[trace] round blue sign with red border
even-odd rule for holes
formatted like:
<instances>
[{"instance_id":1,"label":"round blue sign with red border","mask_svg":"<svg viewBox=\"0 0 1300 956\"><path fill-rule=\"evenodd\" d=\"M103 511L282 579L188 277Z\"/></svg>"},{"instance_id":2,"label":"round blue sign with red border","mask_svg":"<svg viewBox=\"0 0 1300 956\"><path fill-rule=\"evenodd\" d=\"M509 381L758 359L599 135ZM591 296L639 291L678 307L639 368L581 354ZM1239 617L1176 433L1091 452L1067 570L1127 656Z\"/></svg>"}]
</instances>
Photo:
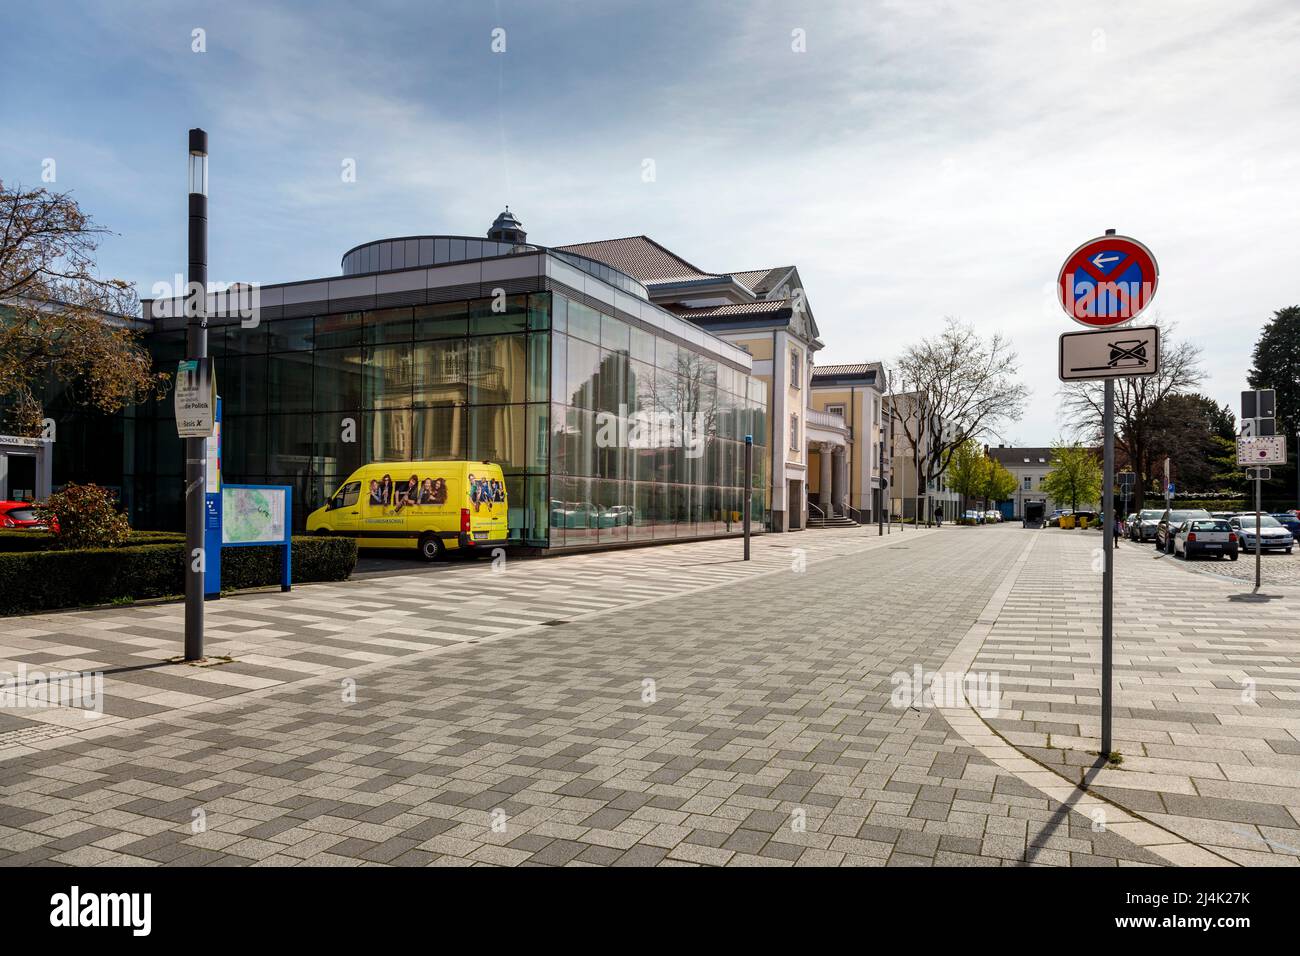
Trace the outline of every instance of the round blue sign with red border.
<instances>
[{"instance_id":1,"label":"round blue sign with red border","mask_svg":"<svg viewBox=\"0 0 1300 956\"><path fill-rule=\"evenodd\" d=\"M1092 328L1105 328L1124 324L1138 315L1151 302L1158 282L1158 268L1152 252L1140 242L1127 237L1108 235L1090 240L1077 248L1066 260L1058 277L1058 292L1060 301L1067 314L1075 321Z\"/></svg>"}]
</instances>

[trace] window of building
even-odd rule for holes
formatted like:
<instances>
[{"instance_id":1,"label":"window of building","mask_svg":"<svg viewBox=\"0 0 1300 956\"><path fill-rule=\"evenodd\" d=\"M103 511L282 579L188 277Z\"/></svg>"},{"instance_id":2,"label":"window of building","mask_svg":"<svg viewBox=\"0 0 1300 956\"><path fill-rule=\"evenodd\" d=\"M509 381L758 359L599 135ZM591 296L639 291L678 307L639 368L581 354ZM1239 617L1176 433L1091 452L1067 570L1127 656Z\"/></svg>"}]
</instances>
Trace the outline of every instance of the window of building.
<instances>
[{"instance_id":1,"label":"window of building","mask_svg":"<svg viewBox=\"0 0 1300 956\"><path fill-rule=\"evenodd\" d=\"M843 418L845 414L845 406L842 404L829 404L825 407L825 411L829 414L836 415Z\"/></svg>"},{"instance_id":2,"label":"window of building","mask_svg":"<svg viewBox=\"0 0 1300 956\"><path fill-rule=\"evenodd\" d=\"M791 384L796 388L801 388L801 353L796 349L791 349Z\"/></svg>"},{"instance_id":3,"label":"window of building","mask_svg":"<svg viewBox=\"0 0 1300 956\"><path fill-rule=\"evenodd\" d=\"M1032 476L1026 475L1023 482L1024 490L1031 490L1032 482Z\"/></svg>"},{"instance_id":4,"label":"window of building","mask_svg":"<svg viewBox=\"0 0 1300 956\"><path fill-rule=\"evenodd\" d=\"M790 418L790 448L793 450L798 450L800 446L799 441L799 416L793 413Z\"/></svg>"}]
</instances>

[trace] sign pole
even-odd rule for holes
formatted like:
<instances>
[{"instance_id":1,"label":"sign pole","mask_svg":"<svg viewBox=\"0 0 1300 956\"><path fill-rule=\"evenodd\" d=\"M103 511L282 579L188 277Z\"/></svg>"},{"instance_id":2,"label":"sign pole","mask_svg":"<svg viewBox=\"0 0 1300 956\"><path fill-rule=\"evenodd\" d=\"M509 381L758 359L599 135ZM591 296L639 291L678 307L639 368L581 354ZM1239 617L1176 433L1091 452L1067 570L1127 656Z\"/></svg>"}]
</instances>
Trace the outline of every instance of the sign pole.
<instances>
[{"instance_id":1,"label":"sign pole","mask_svg":"<svg viewBox=\"0 0 1300 956\"><path fill-rule=\"evenodd\" d=\"M1260 477L1261 473L1257 468L1255 482L1255 569L1255 592L1259 592L1261 585L1261 548L1262 522L1260 510L1261 506L1261 493L1262 481Z\"/></svg>"},{"instance_id":2,"label":"sign pole","mask_svg":"<svg viewBox=\"0 0 1300 956\"><path fill-rule=\"evenodd\" d=\"M186 534L184 656L185 661L198 661L204 657L204 565L207 480L207 440L202 437L186 437L185 441L185 492L184 505ZM207 281L207 133L201 129L190 129L189 134L189 150L187 336L186 358L206 365L207 347L206 291Z\"/></svg>"},{"instance_id":3,"label":"sign pole","mask_svg":"<svg viewBox=\"0 0 1300 956\"><path fill-rule=\"evenodd\" d=\"M1061 305L1072 320L1098 331L1091 333L1063 333L1059 341L1061 381L1104 380L1103 435L1103 513L1110 517L1103 524L1101 682L1101 755L1107 762L1114 751L1112 731L1113 637L1115 528L1115 378L1147 376L1158 373L1160 361L1159 327L1134 328L1127 324L1148 306L1158 284L1158 268L1152 252L1137 240L1116 235L1115 229L1107 229L1104 235L1084 243L1068 256L1056 278ZM1127 508L1127 481L1124 486L1125 509ZM1166 501L1171 495L1166 479Z\"/></svg>"},{"instance_id":4,"label":"sign pole","mask_svg":"<svg viewBox=\"0 0 1300 956\"><path fill-rule=\"evenodd\" d=\"M744 463L745 475L745 496L743 504L743 536L744 540L743 553L743 560L750 561L750 555L751 517L753 484L752 472L753 462L753 435L746 435Z\"/></svg>"},{"instance_id":5,"label":"sign pole","mask_svg":"<svg viewBox=\"0 0 1300 956\"><path fill-rule=\"evenodd\" d=\"M1104 452L1103 475L1103 509L1109 517L1103 523L1103 546L1104 554L1102 592L1102 666L1101 689L1101 756L1107 760L1112 752L1113 589L1114 581L1114 499L1113 495L1114 471L1114 381L1108 378L1104 384Z\"/></svg>"}]
</instances>

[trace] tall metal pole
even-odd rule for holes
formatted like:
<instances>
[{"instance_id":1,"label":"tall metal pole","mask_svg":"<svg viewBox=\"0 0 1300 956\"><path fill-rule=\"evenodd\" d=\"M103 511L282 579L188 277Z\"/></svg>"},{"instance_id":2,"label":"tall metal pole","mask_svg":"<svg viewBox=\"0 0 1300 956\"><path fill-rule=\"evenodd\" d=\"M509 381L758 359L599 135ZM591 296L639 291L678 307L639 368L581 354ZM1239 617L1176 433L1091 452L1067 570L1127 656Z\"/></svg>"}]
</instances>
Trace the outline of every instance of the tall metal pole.
<instances>
[{"instance_id":1,"label":"tall metal pole","mask_svg":"<svg viewBox=\"0 0 1300 956\"><path fill-rule=\"evenodd\" d=\"M753 461L753 435L746 435L744 464L745 474L745 495L743 505L743 536L744 540L743 557L745 561L750 561L750 549L753 479L752 475Z\"/></svg>"},{"instance_id":2,"label":"tall metal pole","mask_svg":"<svg viewBox=\"0 0 1300 956\"><path fill-rule=\"evenodd\" d=\"M185 438L185 498L184 503L186 542L184 658L188 661L201 660L204 655L204 539L206 476L206 438ZM201 129L190 129L189 135L188 261L186 357L192 360L207 359L206 286L207 282L207 133Z\"/></svg>"},{"instance_id":3,"label":"tall metal pole","mask_svg":"<svg viewBox=\"0 0 1300 956\"><path fill-rule=\"evenodd\" d=\"M914 458L916 489L916 500L914 504L915 516L915 524L919 528L921 523L922 499L921 473L920 462L920 446L924 425L924 419L919 388L914 405L917 411L917 432L914 444Z\"/></svg>"},{"instance_id":4,"label":"tall metal pole","mask_svg":"<svg viewBox=\"0 0 1300 956\"><path fill-rule=\"evenodd\" d=\"M1259 476L1261 472L1258 468L1254 471L1256 475L1255 484L1255 559L1256 563L1255 574L1255 591L1258 592L1261 586L1261 536L1262 532L1261 503L1261 493L1262 481Z\"/></svg>"},{"instance_id":5,"label":"tall metal pole","mask_svg":"<svg viewBox=\"0 0 1300 956\"><path fill-rule=\"evenodd\" d=\"M1113 641L1114 529L1114 381L1106 378L1104 385L1104 452L1103 475L1103 509L1110 519L1103 522L1103 548L1104 554L1102 592L1102 664L1101 687L1101 752L1103 759L1108 759L1112 751L1112 691Z\"/></svg>"}]
</instances>

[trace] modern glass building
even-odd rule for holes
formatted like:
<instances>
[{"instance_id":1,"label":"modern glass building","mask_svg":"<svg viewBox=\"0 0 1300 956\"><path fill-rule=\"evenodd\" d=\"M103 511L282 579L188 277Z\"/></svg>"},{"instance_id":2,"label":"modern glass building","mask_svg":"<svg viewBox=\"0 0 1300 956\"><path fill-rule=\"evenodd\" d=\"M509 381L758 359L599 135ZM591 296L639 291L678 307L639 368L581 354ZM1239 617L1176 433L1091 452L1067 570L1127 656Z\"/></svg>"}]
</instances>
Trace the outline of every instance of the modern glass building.
<instances>
[{"instance_id":1,"label":"modern glass building","mask_svg":"<svg viewBox=\"0 0 1300 956\"><path fill-rule=\"evenodd\" d=\"M745 494L751 495L755 529L763 529L768 508L766 385L751 376L751 356L651 302L642 284L605 264L573 253L531 245L509 212L499 217L488 237L425 236L369 242L345 253L341 277L261 286L255 316L220 315L218 297L210 296L209 345L223 407L223 479L230 482L291 484L297 528L354 469L367 462L460 458L499 462L507 478L512 536L539 548L587 547L737 533ZM178 527L182 521L182 453L169 398L128 410L123 426L122 494L137 527ZM159 368L173 371L184 350L184 321L178 299L145 301L146 340ZM753 485L744 484L744 436L755 436Z\"/></svg>"}]
</instances>

